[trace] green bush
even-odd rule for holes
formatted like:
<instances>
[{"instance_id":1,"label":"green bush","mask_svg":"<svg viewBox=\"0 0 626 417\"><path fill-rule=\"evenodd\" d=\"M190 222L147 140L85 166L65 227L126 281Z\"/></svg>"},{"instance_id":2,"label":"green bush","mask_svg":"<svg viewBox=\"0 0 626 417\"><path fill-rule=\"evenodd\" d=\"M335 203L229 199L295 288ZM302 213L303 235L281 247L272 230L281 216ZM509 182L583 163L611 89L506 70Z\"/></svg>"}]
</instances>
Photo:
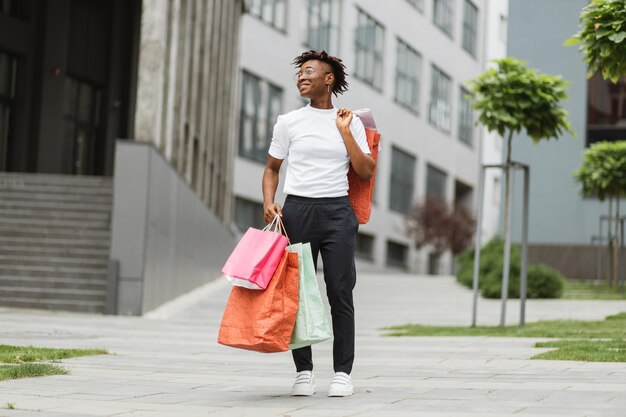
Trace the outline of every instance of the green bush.
<instances>
[{"instance_id":1,"label":"green bush","mask_svg":"<svg viewBox=\"0 0 626 417\"><path fill-rule=\"evenodd\" d=\"M488 242L481 250L479 288L483 297L490 298L500 298L502 278L504 243L500 238L496 237ZM545 265L534 265L528 267L527 280L527 298L558 298L563 294L564 278L559 272ZM521 262L521 253L518 245L512 245L508 294L508 298L519 298ZM457 281L466 287L471 288L473 279L474 249L463 252L458 258L458 266Z\"/></svg>"}]
</instances>

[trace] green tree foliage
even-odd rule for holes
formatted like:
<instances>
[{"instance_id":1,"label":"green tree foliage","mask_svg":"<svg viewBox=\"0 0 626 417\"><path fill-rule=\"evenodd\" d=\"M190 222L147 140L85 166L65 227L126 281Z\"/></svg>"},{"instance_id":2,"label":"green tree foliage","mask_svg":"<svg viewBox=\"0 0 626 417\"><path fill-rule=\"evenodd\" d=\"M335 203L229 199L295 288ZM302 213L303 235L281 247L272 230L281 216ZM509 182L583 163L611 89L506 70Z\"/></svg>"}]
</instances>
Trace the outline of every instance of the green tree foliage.
<instances>
[{"instance_id":1,"label":"green tree foliage","mask_svg":"<svg viewBox=\"0 0 626 417\"><path fill-rule=\"evenodd\" d=\"M568 83L559 76L540 74L535 70L526 68L523 61L509 57L494 61L498 67L491 68L469 83L470 91L473 101L472 107L479 112L478 121L490 131L497 131L503 138L508 133L518 133L524 129L534 142L538 142L543 139L558 138L564 130L575 136L567 119L567 112L559 103L567 98L566 87Z\"/></svg>"},{"instance_id":2,"label":"green tree foliage","mask_svg":"<svg viewBox=\"0 0 626 417\"><path fill-rule=\"evenodd\" d=\"M592 0L583 10L580 17L582 28L578 33L565 42L566 46L580 44L579 49L584 55L584 60L588 65L587 77L591 77L600 70L604 79L610 79L614 84L626 71L626 0Z\"/></svg>"},{"instance_id":3,"label":"green tree foliage","mask_svg":"<svg viewBox=\"0 0 626 417\"><path fill-rule=\"evenodd\" d=\"M585 151L581 167L574 174L575 178L581 183L583 193L588 196L597 196L601 201L608 197L616 197L626 195L626 141L618 141L616 142L599 142L594 144Z\"/></svg>"}]
</instances>

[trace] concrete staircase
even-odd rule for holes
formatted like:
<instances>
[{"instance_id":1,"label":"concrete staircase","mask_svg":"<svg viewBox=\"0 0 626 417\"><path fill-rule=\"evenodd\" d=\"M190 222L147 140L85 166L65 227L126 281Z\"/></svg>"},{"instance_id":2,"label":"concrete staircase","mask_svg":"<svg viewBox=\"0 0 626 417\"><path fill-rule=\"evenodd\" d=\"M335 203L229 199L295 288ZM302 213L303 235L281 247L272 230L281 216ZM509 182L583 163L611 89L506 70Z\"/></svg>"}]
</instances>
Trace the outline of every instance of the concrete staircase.
<instances>
[{"instance_id":1,"label":"concrete staircase","mask_svg":"<svg viewBox=\"0 0 626 417\"><path fill-rule=\"evenodd\" d=\"M0 173L0 307L38 308L101 313L105 312L107 275L110 244L110 227L112 203L112 179L108 177L92 177L39 174L22 174Z\"/></svg>"}]
</instances>

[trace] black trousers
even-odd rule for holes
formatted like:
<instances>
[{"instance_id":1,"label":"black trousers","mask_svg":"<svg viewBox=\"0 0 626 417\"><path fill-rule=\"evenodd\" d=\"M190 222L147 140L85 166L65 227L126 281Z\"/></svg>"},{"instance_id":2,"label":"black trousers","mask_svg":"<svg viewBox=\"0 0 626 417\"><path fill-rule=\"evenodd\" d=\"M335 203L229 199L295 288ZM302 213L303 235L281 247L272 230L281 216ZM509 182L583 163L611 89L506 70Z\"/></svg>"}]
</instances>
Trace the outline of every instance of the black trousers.
<instances>
[{"instance_id":1,"label":"black trousers","mask_svg":"<svg viewBox=\"0 0 626 417\"><path fill-rule=\"evenodd\" d=\"M350 374L354 359L355 325L353 299L353 291L356 281L356 272L354 260L358 222L350 203L348 197L310 198L288 195L283 208L283 222L292 243L310 243L315 267L317 269L318 253L322 256L324 275L331 312L334 339L333 344L333 353L334 371ZM313 370L311 346L292 350L296 371Z\"/></svg>"}]
</instances>

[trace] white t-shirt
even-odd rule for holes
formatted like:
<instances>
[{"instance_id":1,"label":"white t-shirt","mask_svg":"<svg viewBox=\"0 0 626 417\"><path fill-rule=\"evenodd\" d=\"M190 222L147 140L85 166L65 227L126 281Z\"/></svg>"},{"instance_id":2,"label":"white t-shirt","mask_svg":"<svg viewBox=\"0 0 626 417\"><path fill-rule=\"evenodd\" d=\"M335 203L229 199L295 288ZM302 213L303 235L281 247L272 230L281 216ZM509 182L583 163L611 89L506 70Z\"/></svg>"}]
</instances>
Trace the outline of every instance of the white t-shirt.
<instances>
[{"instance_id":1,"label":"white t-shirt","mask_svg":"<svg viewBox=\"0 0 626 417\"><path fill-rule=\"evenodd\" d=\"M287 194L313 198L332 197L344 196L348 194L348 182L347 175L349 167L349 156L343 139L336 125L337 109L317 109L308 105L283 115L279 116L274 127L272 141L268 152L272 157L283 160L288 156L286 176L283 192ZM354 114L350 127L353 136L357 144L364 153L370 153L363 124Z\"/></svg>"}]
</instances>

